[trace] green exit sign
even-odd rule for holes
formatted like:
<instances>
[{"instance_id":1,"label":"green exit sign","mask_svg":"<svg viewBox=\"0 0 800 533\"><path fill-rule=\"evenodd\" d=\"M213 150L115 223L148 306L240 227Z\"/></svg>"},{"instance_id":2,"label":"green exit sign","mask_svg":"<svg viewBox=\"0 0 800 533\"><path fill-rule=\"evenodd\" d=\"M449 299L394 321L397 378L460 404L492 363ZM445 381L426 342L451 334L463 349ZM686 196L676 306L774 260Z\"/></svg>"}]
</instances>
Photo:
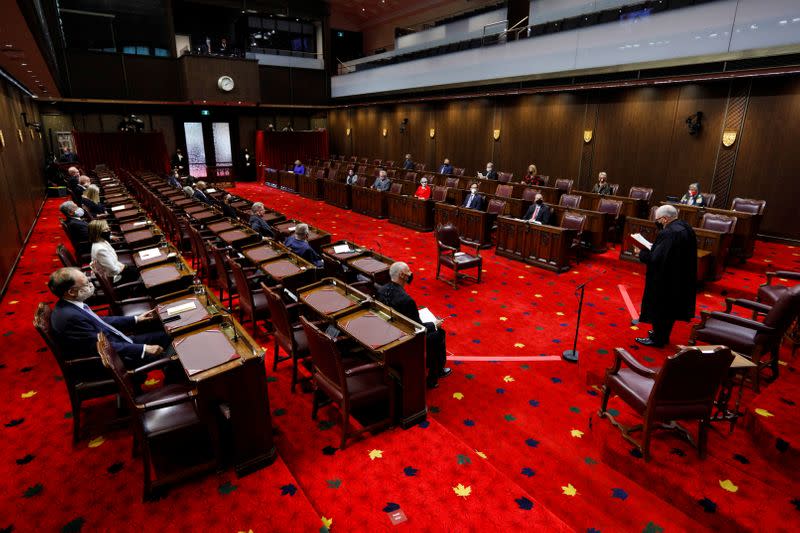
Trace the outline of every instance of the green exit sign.
<instances>
[{"instance_id":1,"label":"green exit sign","mask_svg":"<svg viewBox=\"0 0 800 533\"><path fill-rule=\"evenodd\" d=\"M210 114L210 110L206 109L202 109L200 112L201 115L204 116L209 116Z\"/></svg>"}]
</instances>

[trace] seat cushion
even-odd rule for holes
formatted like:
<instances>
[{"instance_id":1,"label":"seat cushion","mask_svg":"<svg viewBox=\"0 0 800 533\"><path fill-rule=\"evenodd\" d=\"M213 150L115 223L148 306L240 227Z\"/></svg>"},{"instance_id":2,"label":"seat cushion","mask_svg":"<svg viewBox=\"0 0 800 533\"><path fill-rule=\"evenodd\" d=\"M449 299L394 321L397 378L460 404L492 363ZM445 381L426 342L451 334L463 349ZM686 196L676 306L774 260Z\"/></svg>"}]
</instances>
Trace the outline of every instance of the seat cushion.
<instances>
[{"instance_id":1,"label":"seat cushion","mask_svg":"<svg viewBox=\"0 0 800 533\"><path fill-rule=\"evenodd\" d=\"M468 254L464 253L466 254L456 256L454 261L458 264L459 268L466 268L477 267L481 265L482 261L481 257Z\"/></svg>"},{"instance_id":2,"label":"seat cushion","mask_svg":"<svg viewBox=\"0 0 800 533\"><path fill-rule=\"evenodd\" d=\"M745 327L729 323L713 318L709 318L702 329L697 330L697 336L698 340L711 344L722 344L730 347L732 350L745 353L750 354L755 344L756 336L756 331Z\"/></svg>"},{"instance_id":3,"label":"seat cushion","mask_svg":"<svg viewBox=\"0 0 800 533\"><path fill-rule=\"evenodd\" d=\"M606 383L610 386L612 391L620 396L624 401L641 414L644 410L654 383L653 379L641 376L628 368L621 368L618 373L607 377Z\"/></svg>"},{"instance_id":4,"label":"seat cushion","mask_svg":"<svg viewBox=\"0 0 800 533\"><path fill-rule=\"evenodd\" d=\"M268 313L268 301L266 296L264 292L260 290L256 291L251 291L253 299L254 308L257 313Z\"/></svg>"},{"instance_id":5,"label":"seat cushion","mask_svg":"<svg viewBox=\"0 0 800 533\"><path fill-rule=\"evenodd\" d=\"M153 437L166 433L199 424L200 420L197 414L192 401L187 401L179 404L167 407L153 409L143 413L142 420L144 434L149 437Z\"/></svg>"},{"instance_id":6,"label":"seat cushion","mask_svg":"<svg viewBox=\"0 0 800 533\"><path fill-rule=\"evenodd\" d=\"M758 288L757 300L767 305L772 305L783 295L789 290L789 287L778 285L765 285Z\"/></svg>"},{"instance_id":7,"label":"seat cushion","mask_svg":"<svg viewBox=\"0 0 800 533\"><path fill-rule=\"evenodd\" d=\"M292 333L293 333L295 343L297 351L296 357L305 357L309 353L309 349L307 337L304 329L293 329Z\"/></svg>"},{"instance_id":8,"label":"seat cushion","mask_svg":"<svg viewBox=\"0 0 800 533\"><path fill-rule=\"evenodd\" d=\"M376 371L352 376L346 378L352 404L354 408L360 405L372 404L383 399L388 399L389 389L383 380L383 371L377 368Z\"/></svg>"}]
</instances>

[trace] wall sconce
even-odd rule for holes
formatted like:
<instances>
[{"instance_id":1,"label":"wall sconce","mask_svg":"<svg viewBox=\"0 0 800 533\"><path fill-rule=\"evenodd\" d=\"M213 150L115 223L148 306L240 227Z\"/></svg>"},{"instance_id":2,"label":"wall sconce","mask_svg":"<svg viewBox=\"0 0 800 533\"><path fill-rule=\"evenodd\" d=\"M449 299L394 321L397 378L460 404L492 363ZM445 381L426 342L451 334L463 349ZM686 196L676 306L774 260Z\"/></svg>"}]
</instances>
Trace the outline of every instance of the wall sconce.
<instances>
[{"instance_id":1,"label":"wall sconce","mask_svg":"<svg viewBox=\"0 0 800 533\"><path fill-rule=\"evenodd\" d=\"M435 128L430 128L429 133L430 138L433 139L435 136Z\"/></svg>"},{"instance_id":2,"label":"wall sconce","mask_svg":"<svg viewBox=\"0 0 800 533\"><path fill-rule=\"evenodd\" d=\"M500 137L501 131L500 129L494 129L493 132L493 137L495 141L498 141Z\"/></svg>"},{"instance_id":3,"label":"wall sconce","mask_svg":"<svg viewBox=\"0 0 800 533\"><path fill-rule=\"evenodd\" d=\"M5 148L5 140L4 135L2 130L0 130L0 148Z\"/></svg>"},{"instance_id":4,"label":"wall sconce","mask_svg":"<svg viewBox=\"0 0 800 533\"><path fill-rule=\"evenodd\" d=\"M588 144L592 140L593 136L593 130L584 130L583 137L584 142Z\"/></svg>"},{"instance_id":5,"label":"wall sconce","mask_svg":"<svg viewBox=\"0 0 800 533\"><path fill-rule=\"evenodd\" d=\"M28 122L28 121L26 112L22 112L21 115L25 127L33 128L37 132L41 131L41 124L37 122L32 122L34 123Z\"/></svg>"},{"instance_id":6,"label":"wall sconce","mask_svg":"<svg viewBox=\"0 0 800 533\"><path fill-rule=\"evenodd\" d=\"M351 134L351 128L346 128L346 136L350 136Z\"/></svg>"},{"instance_id":7,"label":"wall sconce","mask_svg":"<svg viewBox=\"0 0 800 533\"><path fill-rule=\"evenodd\" d=\"M23 134L21 129L19 127L17 130L19 142L22 143L23 141Z\"/></svg>"},{"instance_id":8,"label":"wall sconce","mask_svg":"<svg viewBox=\"0 0 800 533\"><path fill-rule=\"evenodd\" d=\"M383 128L382 131L382 136L387 138L388 130L387 128Z\"/></svg>"},{"instance_id":9,"label":"wall sconce","mask_svg":"<svg viewBox=\"0 0 800 533\"><path fill-rule=\"evenodd\" d=\"M722 141L723 146L727 148L731 147L735 142L737 136L737 132L732 130L728 130L723 132Z\"/></svg>"}]
</instances>

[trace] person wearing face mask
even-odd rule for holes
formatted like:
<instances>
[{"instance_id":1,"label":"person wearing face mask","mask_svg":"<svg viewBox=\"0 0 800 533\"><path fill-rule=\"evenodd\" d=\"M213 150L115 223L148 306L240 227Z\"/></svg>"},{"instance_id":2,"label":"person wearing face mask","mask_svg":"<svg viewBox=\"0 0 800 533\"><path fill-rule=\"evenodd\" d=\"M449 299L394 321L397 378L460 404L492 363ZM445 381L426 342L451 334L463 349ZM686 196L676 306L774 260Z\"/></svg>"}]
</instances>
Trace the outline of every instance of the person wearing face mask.
<instances>
[{"instance_id":1,"label":"person wearing face mask","mask_svg":"<svg viewBox=\"0 0 800 533\"><path fill-rule=\"evenodd\" d=\"M479 210L483 208L483 198L478 192L478 187L477 183L472 183L470 186L470 191L465 197L462 207Z\"/></svg>"},{"instance_id":2,"label":"person wearing face mask","mask_svg":"<svg viewBox=\"0 0 800 533\"><path fill-rule=\"evenodd\" d=\"M391 281L383 286L376 295L376 299L415 322L423 325L426 329L426 354L428 371L427 384L428 388L437 388L439 379L449 376L451 372L451 368L445 368L446 358L446 333L441 327L443 321L439 318L436 323L428 322L423 323L420 317L418 308L415 302L408 294L405 289L413 281L413 274L407 264L403 262L395 262L390 267L389 272Z\"/></svg>"},{"instance_id":3,"label":"person wearing face mask","mask_svg":"<svg viewBox=\"0 0 800 533\"><path fill-rule=\"evenodd\" d=\"M682 204L697 206L705 206L705 200L703 196L700 191L699 183L694 183L690 184L687 193L683 195L680 201L681 205Z\"/></svg>"},{"instance_id":4,"label":"person wearing face mask","mask_svg":"<svg viewBox=\"0 0 800 533\"><path fill-rule=\"evenodd\" d=\"M168 184L174 188L179 189L183 188L180 182L180 175L179 171L176 167L167 179Z\"/></svg>"},{"instance_id":5,"label":"person wearing face mask","mask_svg":"<svg viewBox=\"0 0 800 533\"><path fill-rule=\"evenodd\" d=\"M93 271L100 271L116 283L135 281L139 279L138 273L133 266L133 262L129 255L126 256L127 264L122 262L120 257L111 244L111 232L105 220L94 220L88 224L89 239L91 243L91 261L90 265Z\"/></svg>"},{"instance_id":6,"label":"person wearing face mask","mask_svg":"<svg viewBox=\"0 0 800 533\"><path fill-rule=\"evenodd\" d=\"M424 177L420 180L420 184L415 192L415 197L421 199L425 200L430 199L431 195L431 189L428 185L428 180Z\"/></svg>"},{"instance_id":7,"label":"person wearing face mask","mask_svg":"<svg viewBox=\"0 0 800 533\"><path fill-rule=\"evenodd\" d=\"M550 220L552 212L551 208L543 203L543 197L539 192L535 196L535 201L528 209L523 217L523 220L544 224L548 224Z\"/></svg>"},{"instance_id":8,"label":"person wearing face mask","mask_svg":"<svg viewBox=\"0 0 800 533\"><path fill-rule=\"evenodd\" d=\"M695 315L697 275L697 239L692 227L683 220L678 220L678 211L673 205L662 205L655 211L655 219L659 232L650 250L642 249L639 254L639 260L647 265L646 280L641 306L640 322L652 324L653 328L646 337L636 338L637 342L645 346L662 347L668 344L671 331L676 320L690 321Z\"/></svg>"},{"instance_id":9,"label":"person wearing face mask","mask_svg":"<svg viewBox=\"0 0 800 533\"><path fill-rule=\"evenodd\" d=\"M391 180L389 179L385 170L380 170L379 175L373 183L372 188L382 192L389 191L391 186Z\"/></svg>"},{"instance_id":10,"label":"person wearing face mask","mask_svg":"<svg viewBox=\"0 0 800 533\"><path fill-rule=\"evenodd\" d=\"M348 170L348 171L346 179L346 184L349 185L356 185L357 183L358 177L355 173L353 169L352 168Z\"/></svg>"},{"instance_id":11,"label":"person wearing face mask","mask_svg":"<svg viewBox=\"0 0 800 533\"><path fill-rule=\"evenodd\" d=\"M64 355L68 359L90 355L97 355L97 337L100 332L104 333L128 369L134 369L156 360L170 343L170 337L160 328L155 309L136 316L99 316L84 302L94 294L94 286L81 270L71 267L65 267L57 270L51 274L48 283L49 289L58 299L51 317L51 327ZM122 331L130 331L141 323L150 323L156 326L152 331L126 334Z\"/></svg>"},{"instance_id":12,"label":"person wearing face mask","mask_svg":"<svg viewBox=\"0 0 800 533\"><path fill-rule=\"evenodd\" d=\"M439 170L439 174L449 175L453 173L453 167L450 163L450 160L447 158L445 158Z\"/></svg>"},{"instance_id":13,"label":"person wearing face mask","mask_svg":"<svg viewBox=\"0 0 800 533\"><path fill-rule=\"evenodd\" d=\"M413 160L412 159L411 154L406 154L405 157L402 167L404 170L408 170L412 171L415 169L415 165Z\"/></svg>"},{"instance_id":14,"label":"person wearing face mask","mask_svg":"<svg viewBox=\"0 0 800 533\"><path fill-rule=\"evenodd\" d=\"M598 175L598 181L593 187L591 192L600 194L605 195L612 194L613 191L611 185L607 181L607 174L605 171L601 171Z\"/></svg>"},{"instance_id":15,"label":"person wearing face mask","mask_svg":"<svg viewBox=\"0 0 800 533\"><path fill-rule=\"evenodd\" d=\"M106 208L100 200L100 192L98 186L93 184L90 184L83 193L81 200L81 205L86 208L92 216L96 216L104 214L107 212Z\"/></svg>"},{"instance_id":16,"label":"person wearing face mask","mask_svg":"<svg viewBox=\"0 0 800 533\"><path fill-rule=\"evenodd\" d=\"M486 166L486 173L478 173L481 178L492 180L497 180L498 176L496 170L495 170L492 162L488 162Z\"/></svg>"},{"instance_id":17,"label":"person wearing face mask","mask_svg":"<svg viewBox=\"0 0 800 533\"><path fill-rule=\"evenodd\" d=\"M544 186L544 179L538 174L538 170L535 164L531 164L528 168L527 173L523 177L521 181L527 185L540 186Z\"/></svg>"},{"instance_id":18,"label":"person wearing face mask","mask_svg":"<svg viewBox=\"0 0 800 533\"><path fill-rule=\"evenodd\" d=\"M66 220L66 226L68 235L78 255L88 255L91 250L88 232L88 223L82 218L85 214L84 210L71 201L66 201L61 204L59 208Z\"/></svg>"}]
</instances>

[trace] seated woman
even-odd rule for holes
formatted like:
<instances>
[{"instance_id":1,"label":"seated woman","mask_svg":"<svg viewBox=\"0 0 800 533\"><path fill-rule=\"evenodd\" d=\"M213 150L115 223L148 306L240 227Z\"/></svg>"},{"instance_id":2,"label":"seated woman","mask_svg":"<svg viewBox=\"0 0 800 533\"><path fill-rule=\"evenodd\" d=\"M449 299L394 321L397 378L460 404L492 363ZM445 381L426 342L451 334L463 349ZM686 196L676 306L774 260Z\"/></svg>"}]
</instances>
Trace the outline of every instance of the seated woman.
<instances>
[{"instance_id":1,"label":"seated woman","mask_svg":"<svg viewBox=\"0 0 800 533\"><path fill-rule=\"evenodd\" d=\"M300 160L296 160L294 163L293 172L296 174L304 175L305 173L305 168L303 164L302 164Z\"/></svg>"},{"instance_id":2,"label":"seated woman","mask_svg":"<svg viewBox=\"0 0 800 533\"><path fill-rule=\"evenodd\" d=\"M607 181L607 174L605 171L601 171L598 175L598 181L592 188L591 192L600 194L605 195L612 194L613 190L611 186Z\"/></svg>"},{"instance_id":3,"label":"seated woman","mask_svg":"<svg viewBox=\"0 0 800 533\"><path fill-rule=\"evenodd\" d=\"M527 173L523 176L522 181L525 185L544 186L544 179L538 174L538 170L535 164L531 164L528 168Z\"/></svg>"},{"instance_id":4,"label":"seated woman","mask_svg":"<svg viewBox=\"0 0 800 533\"><path fill-rule=\"evenodd\" d=\"M133 265L131 257L127 254L123 257L128 264L122 262L116 251L110 243L111 233L106 220L94 220L88 225L89 240L91 244L91 261L90 265L93 271L101 271L116 284L139 280L139 273Z\"/></svg>"},{"instance_id":5,"label":"seated woman","mask_svg":"<svg viewBox=\"0 0 800 533\"><path fill-rule=\"evenodd\" d=\"M697 206L705 206L705 200L700 191L699 183L696 182L689 185L688 192L684 194L680 201L681 205L682 204Z\"/></svg>"},{"instance_id":6,"label":"seated woman","mask_svg":"<svg viewBox=\"0 0 800 533\"><path fill-rule=\"evenodd\" d=\"M431 198L431 189L428 185L427 178L423 177L420 182L420 184L417 189L414 195L417 198L426 200Z\"/></svg>"},{"instance_id":7,"label":"seated woman","mask_svg":"<svg viewBox=\"0 0 800 533\"><path fill-rule=\"evenodd\" d=\"M98 185L90 184L83 193L81 199L81 205L94 217L98 215L104 214L107 212L105 206L100 201L100 193Z\"/></svg>"}]
</instances>

